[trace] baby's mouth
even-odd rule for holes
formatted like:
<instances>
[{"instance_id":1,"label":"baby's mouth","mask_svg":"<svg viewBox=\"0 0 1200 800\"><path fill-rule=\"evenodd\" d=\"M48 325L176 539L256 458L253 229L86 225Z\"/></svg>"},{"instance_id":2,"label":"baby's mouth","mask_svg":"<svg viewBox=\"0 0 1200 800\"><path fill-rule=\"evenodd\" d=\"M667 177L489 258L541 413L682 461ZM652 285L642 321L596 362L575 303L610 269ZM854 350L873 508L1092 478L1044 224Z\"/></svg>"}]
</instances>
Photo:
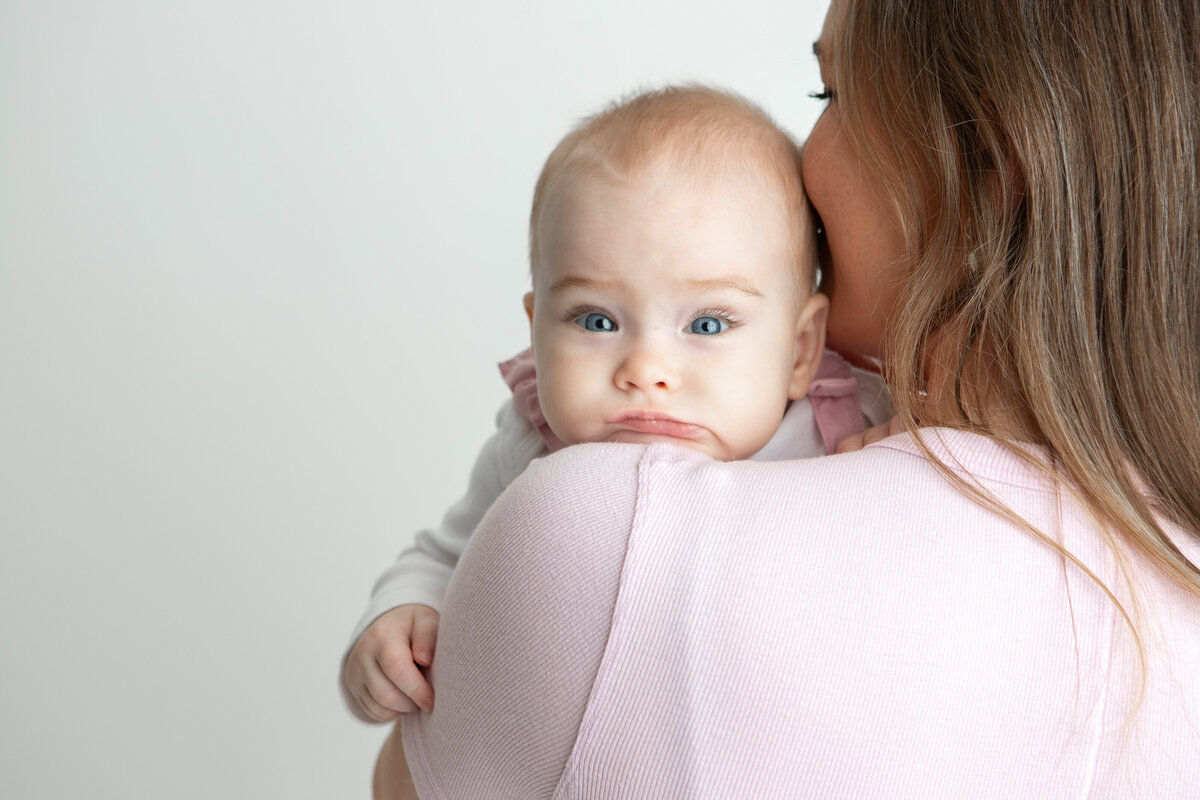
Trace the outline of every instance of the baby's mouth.
<instances>
[{"instance_id":1,"label":"baby's mouth","mask_svg":"<svg viewBox=\"0 0 1200 800\"><path fill-rule=\"evenodd\" d=\"M641 411L625 411L612 418L609 422L627 430L643 433L660 435L678 438L693 438L703 430L702 426L677 420L667 415L655 412Z\"/></svg>"}]
</instances>

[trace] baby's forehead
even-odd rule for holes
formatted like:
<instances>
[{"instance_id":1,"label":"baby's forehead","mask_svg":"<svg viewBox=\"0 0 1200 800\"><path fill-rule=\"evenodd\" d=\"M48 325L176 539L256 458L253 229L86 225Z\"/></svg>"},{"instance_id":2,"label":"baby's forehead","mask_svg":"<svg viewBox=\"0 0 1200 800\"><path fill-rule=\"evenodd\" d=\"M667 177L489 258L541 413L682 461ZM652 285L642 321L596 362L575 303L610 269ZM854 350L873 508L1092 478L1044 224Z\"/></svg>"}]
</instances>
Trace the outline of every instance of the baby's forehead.
<instances>
[{"instance_id":1,"label":"baby's forehead","mask_svg":"<svg viewBox=\"0 0 1200 800\"><path fill-rule=\"evenodd\" d=\"M770 164L732 154L702 154L692 157L671 153L664 153L632 163L618 163L584 155L565 163L546 184L544 200L547 206L561 210L564 203L595 192L616 189L632 194L651 197L672 192L689 191L701 196L741 196L747 204L760 205L766 203L791 220L800 232L812 228L811 212L798 180L789 180Z\"/></svg>"},{"instance_id":2,"label":"baby's forehead","mask_svg":"<svg viewBox=\"0 0 1200 800\"><path fill-rule=\"evenodd\" d=\"M583 159L564 167L546 187L547 206L555 211L542 217L542 234L552 234L564 225L569 227L578 221L579 212L607 210L604 203L614 190L641 198L648 205L682 194L691 195L703 203L713 200L762 211L763 232L782 223L789 229L792 246L797 252L792 264L808 273L816 270L815 225L807 200L797 185L783 179L770 165L737 158L708 159L702 164L670 157L664 157L621 168L595 159ZM752 229L744 234L750 237L759 235Z\"/></svg>"},{"instance_id":3,"label":"baby's forehead","mask_svg":"<svg viewBox=\"0 0 1200 800\"><path fill-rule=\"evenodd\" d=\"M625 285L653 286L681 295L707 290L757 287L774 298L810 294L815 280L815 252L808 242L811 225L800 225L783 202L772 202L758 182L740 178L721 181L666 174L615 177L601 172L576 176L557 191L541 227L544 260L534 268L535 282L546 288L567 277L566 286L577 286L608 275L612 264L638 264L637 272L618 270Z\"/></svg>"}]
</instances>

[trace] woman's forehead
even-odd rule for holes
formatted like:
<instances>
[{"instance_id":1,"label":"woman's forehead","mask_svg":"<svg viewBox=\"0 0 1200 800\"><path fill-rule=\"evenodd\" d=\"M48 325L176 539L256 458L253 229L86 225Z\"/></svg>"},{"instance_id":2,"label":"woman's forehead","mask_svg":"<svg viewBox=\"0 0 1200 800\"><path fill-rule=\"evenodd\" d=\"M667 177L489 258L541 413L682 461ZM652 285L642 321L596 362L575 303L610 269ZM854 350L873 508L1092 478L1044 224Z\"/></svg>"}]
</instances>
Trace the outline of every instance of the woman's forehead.
<instances>
[{"instance_id":1,"label":"woman's forehead","mask_svg":"<svg viewBox=\"0 0 1200 800\"><path fill-rule=\"evenodd\" d=\"M837 39L836 33L837 27L845 10L844 0L832 0L827 12L818 40L814 44L813 49L814 53L823 64L831 57L830 51Z\"/></svg>"}]
</instances>

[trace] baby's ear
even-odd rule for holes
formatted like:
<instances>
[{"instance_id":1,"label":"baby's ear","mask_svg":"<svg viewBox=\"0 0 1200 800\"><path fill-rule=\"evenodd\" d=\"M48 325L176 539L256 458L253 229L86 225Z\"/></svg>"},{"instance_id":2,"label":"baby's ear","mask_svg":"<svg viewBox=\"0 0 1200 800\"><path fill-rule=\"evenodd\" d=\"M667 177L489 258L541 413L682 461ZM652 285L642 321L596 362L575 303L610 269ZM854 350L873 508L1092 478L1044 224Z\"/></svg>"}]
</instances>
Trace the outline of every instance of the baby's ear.
<instances>
[{"instance_id":1,"label":"baby's ear","mask_svg":"<svg viewBox=\"0 0 1200 800\"><path fill-rule=\"evenodd\" d=\"M534 292L530 291L525 294L523 299L524 308L532 328L534 308Z\"/></svg>"},{"instance_id":2,"label":"baby's ear","mask_svg":"<svg viewBox=\"0 0 1200 800\"><path fill-rule=\"evenodd\" d=\"M825 294L815 293L807 299L798 318L795 345L795 359L788 395L790 399L799 399L806 395L812 381L816 376L823 358L829 301Z\"/></svg>"}]
</instances>

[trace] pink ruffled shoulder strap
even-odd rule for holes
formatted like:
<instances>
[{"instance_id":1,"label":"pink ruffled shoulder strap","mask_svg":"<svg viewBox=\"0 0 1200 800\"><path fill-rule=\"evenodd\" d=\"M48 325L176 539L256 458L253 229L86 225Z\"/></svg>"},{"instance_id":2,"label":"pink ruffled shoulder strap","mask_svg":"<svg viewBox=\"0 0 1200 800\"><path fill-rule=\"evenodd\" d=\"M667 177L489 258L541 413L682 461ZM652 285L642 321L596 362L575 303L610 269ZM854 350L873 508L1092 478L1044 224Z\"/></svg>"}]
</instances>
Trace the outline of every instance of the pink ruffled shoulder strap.
<instances>
[{"instance_id":1,"label":"pink ruffled shoulder strap","mask_svg":"<svg viewBox=\"0 0 1200 800\"><path fill-rule=\"evenodd\" d=\"M565 446L549 427L540 408L537 392L535 365L531 349L526 349L512 358L499 364L499 369L503 378L513 394L514 402L519 413L532 424L542 437L550 452L554 452Z\"/></svg>"},{"instance_id":2,"label":"pink ruffled shoulder strap","mask_svg":"<svg viewBox=\"0 0 1200 800\"><path fill-rule=\"evenodd\" d=\"M833 455L839 442L848 436L865 431L863 413L857 394L857 382L848 363L833 351L826 350L816 377L810 385L807 395L811 403L815 420L827 453Z\"/></svg>"}]
</instances>

